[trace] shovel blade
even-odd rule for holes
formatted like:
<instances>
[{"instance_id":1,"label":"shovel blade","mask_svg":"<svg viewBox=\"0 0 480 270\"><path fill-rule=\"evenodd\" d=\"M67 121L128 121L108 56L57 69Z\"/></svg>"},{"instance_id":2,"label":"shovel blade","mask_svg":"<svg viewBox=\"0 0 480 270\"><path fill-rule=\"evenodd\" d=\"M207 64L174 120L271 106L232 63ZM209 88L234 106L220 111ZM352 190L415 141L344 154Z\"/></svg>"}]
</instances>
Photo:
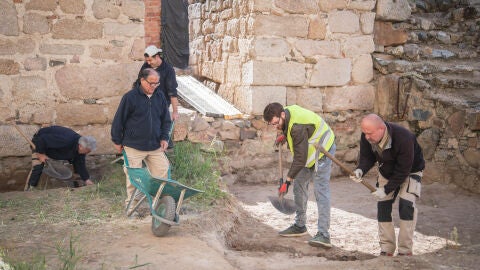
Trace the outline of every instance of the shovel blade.
<instances>
[{"instance_id":1,"label":"shovel blade","mask_svg":"<svg viewBox=\"0 0 480 270\"><path fill-rule=\"evenodd\" d=\"M268 196L268 198L274 207L279 211L284 214L290 215L294 213L295 213L296 209L295 203L294 201L290 199L286 199L282 197L272 196Z\"/></svg>"}]
</instances>

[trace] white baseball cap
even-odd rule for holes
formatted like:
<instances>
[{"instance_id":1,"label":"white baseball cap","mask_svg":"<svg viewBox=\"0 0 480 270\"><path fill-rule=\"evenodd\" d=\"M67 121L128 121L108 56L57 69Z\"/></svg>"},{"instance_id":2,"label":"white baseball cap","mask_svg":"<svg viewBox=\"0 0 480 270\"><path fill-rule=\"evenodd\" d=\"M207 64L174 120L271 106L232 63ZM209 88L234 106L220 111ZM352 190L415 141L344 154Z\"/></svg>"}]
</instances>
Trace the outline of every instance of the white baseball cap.
<instances>
[{"instance_id":1,"label":"white baseball cap","mask_svg":"<svg viewBox=\"0 0 480 270\"><path fill-rule=\"evenodd\" d=\"M151 45L146 48L144 53L150 57L151 57L163 52L162 49L157 48L155 45Z\"/></svg>"}]
</instances>

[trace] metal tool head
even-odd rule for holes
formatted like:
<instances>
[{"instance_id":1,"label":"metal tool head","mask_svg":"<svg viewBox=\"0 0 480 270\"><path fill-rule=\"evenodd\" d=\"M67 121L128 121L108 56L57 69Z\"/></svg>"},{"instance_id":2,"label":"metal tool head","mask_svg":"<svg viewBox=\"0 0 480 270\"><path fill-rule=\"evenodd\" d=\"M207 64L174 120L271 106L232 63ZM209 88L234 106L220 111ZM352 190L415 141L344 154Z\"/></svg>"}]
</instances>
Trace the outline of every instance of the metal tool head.
<instances>
[{"instance_id":1,"label":"metal tool head","mask_svg":"<svg viewBox=\"0 0 480 270\"><path fill-rule=\"evenodd\" d=\"M281 196L268 196L268 198L274 207L279 211L284 214L290 215L296 212L296 206L294 201L290 199L286 199Z\"/></svg>"},{"instance_id":2,"label":"metal tool head","mask_svg":"<svg viewBox=\"0 0 480 270\"><path fill-rule=\"evenodd\" d=\"M68 167L64 165L64 161L60 160L56 160L48 159L47 160L43 169L43 173L44 173L54 178L60 179L63 180L70 179L72 176L72 171Z\"/></svg>"}]
</instances>

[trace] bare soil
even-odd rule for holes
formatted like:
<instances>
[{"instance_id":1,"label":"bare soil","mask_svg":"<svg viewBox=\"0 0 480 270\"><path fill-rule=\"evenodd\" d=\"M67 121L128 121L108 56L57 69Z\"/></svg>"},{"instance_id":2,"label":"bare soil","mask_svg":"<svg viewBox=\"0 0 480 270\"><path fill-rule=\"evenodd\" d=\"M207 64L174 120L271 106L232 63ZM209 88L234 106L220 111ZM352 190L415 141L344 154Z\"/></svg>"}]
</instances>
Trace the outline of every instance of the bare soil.
<instances>
[{"instance_id":1,"label":"bare soil","mask_svg":"<svg viewBox=\"0 0 480 270\"><path fill-rule=\"evenodd\" d=\"M338 178L331 181L332 203L331 235L334 248L328 249L310 247L307 243L310 236L295 238L284 238L277 235L278 231L287 227L293 223L294 216L283 215L275 210L266 197L276 193L276 185L247 185L235 184L228 187L232 196L205 212L187 212L181 215L181 226L172 227L166 237L155 237L150 230L151 216L131 219L123 216L113 216L86 222L56 222L37 224L34 218L30 219L20 212L10 210L9 206L0 208L0 248L7 251L8 257L27 260L38 254L43 254L52 266L58 257L55 245L72 235L76 236L76 246L82 255L77 269L169 269L317 269L324 266L333 269L476 269L480 255L480 196L449 186L434 184L424 186L422 198L418 202L420 212L414 242L414 257L379 257L375 201L364 187L345 178ZM44 196L70 196L77 191L66 191L62 188L36 192L14 192L0 193L0 199L4 201L21 198L31 200ZM308 205L308 230L311 236L316 233L316 206L312 196ZM92 199L86 207L94 207L100 212L110 207L103 202ZM399 219L394 206L395 220ZM458 233L453 235L454 227ZM123 197L117 203L122 204Z\"/></svg>"}]
</instances>

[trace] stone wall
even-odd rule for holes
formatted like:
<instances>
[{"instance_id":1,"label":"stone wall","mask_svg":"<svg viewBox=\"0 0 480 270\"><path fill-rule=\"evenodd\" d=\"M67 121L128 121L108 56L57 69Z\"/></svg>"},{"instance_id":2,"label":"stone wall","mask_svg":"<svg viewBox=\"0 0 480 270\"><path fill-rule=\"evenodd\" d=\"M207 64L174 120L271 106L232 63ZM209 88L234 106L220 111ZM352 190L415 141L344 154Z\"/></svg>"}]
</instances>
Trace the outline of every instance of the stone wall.
<instances>
[{"instance_id":1,"label":"stone wall","mask_svg":"<svg viewBox=\"0 0 480 270\"><path fill-rule=\"evenodd\" d=\"M318 112L327 113L352 110L373 110L374 88L370 82L373 77L371 54L374 50L373 33L375 1L313 0L300 0L296 1L284 0L227 0L209 1L196 1L189 5L190 29L190 63L195 75L205 80L206 84L245 113L256 115L261 115L266 104L275 101L285 104L297 104Z\"/></svg>"},{"instance_id":2,"label":"stone wall","mask_svg":"<svg viewBox=\"0 0 480 270\"><path fill-rule=\"evenodd\" d=\"M478 6L448 6L449 1L442 1L439 7L437 1L383 0L224 0L189 0L191 67L197 77L244 112L252 114L252 118L245 121L223 121L184 114L176 124L174 141L188 140L209 145L220 139L236 151L224 170L244 179L276 179L276 156L270 148L276 132L261 121L262 110L267 103L275 101L285 104L298 104L321 114L334 130L337 138L337 159L355 164L358 154L359 120L365 112L375 111L389 120L398 121L418 135L427 159L426 182L454 183L472 191L480 192L479 175L480 124L478 87L480 70L477 51L479 42ZM29 138L40 126L55 124L69 126L83 134L95 135L99 142L99 147L95 154L113 154L110 139L110 124L120 98L130 87L142 62L145 39L158 45L155 34L160 22L150 18L158 14L160 0L15 0L0 2L0 188L23 185L30 167L29 146L7 119L15 119ZM445 78L434 72L463 74L457 78ZM434 19L426 9L445 12L439 15L443 20ZM436 60L457 60L446 66ZM414 2L421 6L423 17L416 16L419 12ZM342 173L335 165L334 176ZM452 44L458 48L444 49ZM471 2L462 0L459 5ZM146 7L151 12L145 16Z\"/></svg>"},{"instance_id":3,"label":"stone wall","mask_svg":"<svg viewBox=\"0 0 480 270\"><path fill-rule=\"evenodd\" d=\"M213 90L244 112L250 114L260 120L265 106L272 101L287 105L296 104L320 113L336 132L337 155L342 161L355 162L358 154L356 146L360 137L358 122L361 115L366 111L372 111L374 107L375 88L372 83L373 75L373 66L371 54L374 50L373 33L375 0L360 1L328 0L301 0L297 1L281 0L273 0L197 1L191 0L189 5L190 31L190 65L195 75Z\"/></svg>"},{"instance_id":4,"label":"stone wall","mask_svg":"<svg viewBox=\"0 0 480 270\"><path fill-rule=\"evenodd\" d=\"M110 124L121 97L128 90L135 79L143 59L144 39L144 2L140 0L19 0L1 0L0 5L0 172L1 180L19 181L23 183L30 167L30 150L27 143L7 120L13 119L19 122L19 126L30 138L40 126L56 124L71 127L82 134L95 136L98 141L98 149L95 154L113 153L110 138ZM8 184L0 180L0 185ZM15 161L14 157L22 157ZM24 168L20 172L17 167Z\"/></svg>"},{"instance_id":5,"label":"stone wall","mask_svg":"<svg viewBox=\"0 0 480 270\"><path fill-rule=\"evenodd\" d=\"M457 1L437 1L431 0L417 1L397 0L378 0L376 13L375 34L376 51L373 55L377 87L375 105L375 111L391 121L398 121L415 133L423 149L427 163L425 177L425 182L453 183L465 189L480 193L480 64L480 42L480 2L467 0Z\"/></svg>"}]
</instances>

